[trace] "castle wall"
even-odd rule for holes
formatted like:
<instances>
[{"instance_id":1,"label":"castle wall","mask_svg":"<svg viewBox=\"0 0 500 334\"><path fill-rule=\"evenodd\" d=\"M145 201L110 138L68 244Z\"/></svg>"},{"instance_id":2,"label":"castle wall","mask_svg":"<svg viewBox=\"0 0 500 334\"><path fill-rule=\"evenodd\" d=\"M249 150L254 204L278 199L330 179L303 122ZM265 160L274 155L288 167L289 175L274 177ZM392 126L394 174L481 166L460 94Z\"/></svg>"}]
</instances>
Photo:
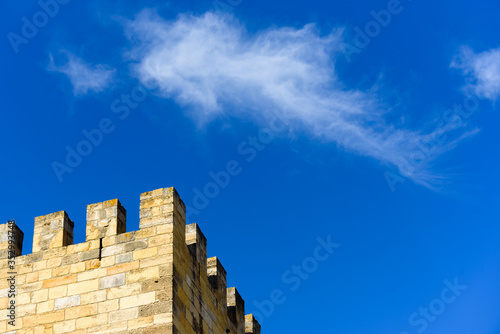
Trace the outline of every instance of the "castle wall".
<instances>
[{"instance_id":1,"label":"castle wall","mask_svg":"<svg viewBox=\"0 0 500 334\"><path fill-rule=\"evenodd\" d=\"M17 227L12 229L6 224L0 225L0 333L36 334L47 333L63 333L78 334L89 333L142 334L171 333L260 334L260 326L252 315L245 315L243 300L235 288L227 288L225 270L217 258L207 258L207 241L197 224L185 225L185 206L174 188L164 188L141 194L140 213L140 227L138 231L126 232L126 211L117 199L87 206L86 242L73 244L73 223L64 211L35 218L35 223L32 254L21 256L23 233ZM11 300L15 300L15 327L10 324L10 315ZM12 275L17 289L15 299L9 298ZM9 242L8 233L17 235L17 242ZM10 265L15 260L14 275Z\"/></svg>"}]
</instances>

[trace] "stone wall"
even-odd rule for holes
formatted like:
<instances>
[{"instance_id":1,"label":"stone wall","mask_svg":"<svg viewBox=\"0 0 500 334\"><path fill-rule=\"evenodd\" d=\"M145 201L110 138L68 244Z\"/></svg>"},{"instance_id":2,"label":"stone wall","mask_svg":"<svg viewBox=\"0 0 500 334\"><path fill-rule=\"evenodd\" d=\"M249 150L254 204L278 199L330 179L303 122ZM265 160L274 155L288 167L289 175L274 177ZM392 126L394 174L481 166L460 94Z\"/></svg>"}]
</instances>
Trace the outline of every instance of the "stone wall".
<instances>
[{"instance_id":1,"label":"stone wall","mask_svg":"<svg viewBox=\"0 0 500 334\"><path fill-rule=\"evenodd\" d=\"M12 229L8 224L0 225L0 333L36 334L43 333L69 333L73 334L94 333L125 333L140 334L171 333L260 334L260 326L252 315L245 315L243 300L235 288L226 288L226 271L216 257L207 259L207 241L197 224L185 225L185 206L174 188L164 188L141 194L140 213L140 230L126 233L126 211L117 199L87 206L86 243L73 244L73 223L64 211L35 218L35 222L32 254L21 256L23 232L16 227ZM17 289L15 298L8 298L13 275ZM11 301L15 301L15 326L10 325ZM15 243L11 242L9 251L9 232L17 237ZM9 267L11 260L15 260L15 267ZM9 255L16 257L10 260Z\"/></svg>"}]
</instances>

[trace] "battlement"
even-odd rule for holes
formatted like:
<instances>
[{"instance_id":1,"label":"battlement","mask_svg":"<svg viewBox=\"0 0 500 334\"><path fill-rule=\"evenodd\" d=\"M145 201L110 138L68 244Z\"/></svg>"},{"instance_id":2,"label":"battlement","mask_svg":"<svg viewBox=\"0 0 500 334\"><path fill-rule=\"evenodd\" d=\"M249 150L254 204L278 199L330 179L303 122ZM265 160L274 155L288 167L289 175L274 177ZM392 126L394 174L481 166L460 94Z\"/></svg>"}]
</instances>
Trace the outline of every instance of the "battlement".
<instances>
[{"instance_id":1,"label":"battlement","mask_svg":"<svg viewBox=\"0 0 500 334\"><path fill-rule=\"evenodd\" d=\"M225 270L217 257L207 258L207 241L197 224L185 225L185 205L174 188L163 188L141 194L139 231L126 232L126 211L117 199L87 205L86 242L73 244L74 222L62 211L35 218L32 254L21 256L24 234L18 227L7 224L0 224L0 333L68 333L72 334L95 333L128 333L141 334L170 333L213 333L260 334L260 326L252 315L245 315L243 299L235 288L227 288ZM16 297L10 296L12 271L15 277ZM15 319L8 318L13 300L15 305ZM12 259L16 265L12 269Z\"/></svg>"}]
</instances>

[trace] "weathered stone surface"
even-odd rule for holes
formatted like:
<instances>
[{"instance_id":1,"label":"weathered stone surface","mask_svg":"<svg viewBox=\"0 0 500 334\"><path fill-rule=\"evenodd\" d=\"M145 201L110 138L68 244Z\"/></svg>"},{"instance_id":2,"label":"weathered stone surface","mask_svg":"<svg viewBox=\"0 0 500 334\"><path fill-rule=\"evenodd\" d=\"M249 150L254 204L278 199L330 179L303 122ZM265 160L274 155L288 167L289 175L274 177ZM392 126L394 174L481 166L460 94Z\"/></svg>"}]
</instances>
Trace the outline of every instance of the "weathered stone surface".
<instances>
[{"instance_id":1,"label":"weathered stone surface","mask_svg":"<svg viewBox=\"0 0 500 334\"><path fill-rule=\"evenodd\" d=\"M81 302L81 298L80 295L73 295L75 296L59 298L55 300L54 306L54 310L57 310L66 308L70 307L79 306Z\"/></svg>"},{"instance_id":2,"label":"weathered stone surface","mask_svg":"<svg viewBox=\"0 0 500 334\"><path fill-rule=\"evenodd\" d=\"M114 236L126 232L126 211L118 200L116 199L90 205L87 206L87 216L86 239L87 241L97 239Z\"/></svg>"},{"instance_id":3,"label":"weathered stone surface","mask_svg":"<svg viewBox=\"0 0 500 334\"><path fill-rule=\"evenodd\" d=\"M107 289L120 286L125 284L125 273L121 273L123 274L120 274L104 277L100 279L99 284L99 289Z\"/></svg>"},{"instance_id":4,"label":"weathered stone surface","mask_svg":"<svg viewBox=\"0 0 500 334\"><path fill-rule=\"evenodd\" d=\"M41 216L35 218L35 224L33 240L33 252L44 251L73 244L73 234L74 222L70 220L66 212L60 211L49 215Z\"/></svg>"},{"instance_id":5,"label":"weathered stone surface","mask_svg":"<svg viewBox=\"0 0 500 334\"><path fill-rule=\"evenodd\" d=\"M20 256L22 252L24 234L14 221L11 221L6 224L0 224L0 259L6 259L14 257Z\"/></svg>"},{"instance_id":6,"label":"weathered stone surface","mask_svg":"<svg viewBox=\"0 0 500 334\"><path fill-rule=\"evenodd\" d=\"M125 232L126 211L116 199L87 206L86 242L73 245L73 223L63 211L35 218L33 254L21 256L22 238L18 238L11 253L16 254L16 325L11 327L6 320L0 320L0 333L58 334L62 333L79 334L89 333L106 334L211 333L260 334L260 326L252 315L244 316L244 302L236 289L226 287L226 271L216 257L207 259L207 241L197 224L185 225L185 206L174 188L164 188L141 194L139 231ZM0 319L6 319L9 304L7 279L8 275L8 226L4 223L0 228L0 312ZM23 235L19 229L16 234Z\"/></svg>"}]
</instances>

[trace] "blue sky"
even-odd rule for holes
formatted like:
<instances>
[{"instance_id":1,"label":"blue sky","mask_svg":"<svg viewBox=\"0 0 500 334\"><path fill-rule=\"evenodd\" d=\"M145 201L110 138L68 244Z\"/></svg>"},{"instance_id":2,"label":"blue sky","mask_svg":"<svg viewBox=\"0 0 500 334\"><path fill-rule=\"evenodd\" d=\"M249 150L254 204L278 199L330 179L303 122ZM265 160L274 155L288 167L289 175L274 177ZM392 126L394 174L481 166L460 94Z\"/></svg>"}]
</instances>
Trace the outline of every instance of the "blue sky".
<instances>
[{"instance_id":1,"label":"blue sky","mask_svg":"<svg viewBox=\"0 0 500 334\"><path fill-rule=\"evenodd\" d=\"M246 302L247 313L256 313L265 333L332 333L355 334L461 333L500 334L500 271L498 169L500 70L499 4L491 0L478 3L423 1L294 2L239 0L165 2L153 1L62 1L1 3L0 29L3 33L1 53L0 142L2 157L0 220L16 219L25 233L24 254L30 253L34 217L65 209L75 224L75 242L84 242L86 205L118 197L128 211L127 230L138 230L139 193L174 185L189 208L189 222L198 222L208 240L209 256L219 256L228 273L228 285L237 287Z\"/></svg>"}]
</instances>

